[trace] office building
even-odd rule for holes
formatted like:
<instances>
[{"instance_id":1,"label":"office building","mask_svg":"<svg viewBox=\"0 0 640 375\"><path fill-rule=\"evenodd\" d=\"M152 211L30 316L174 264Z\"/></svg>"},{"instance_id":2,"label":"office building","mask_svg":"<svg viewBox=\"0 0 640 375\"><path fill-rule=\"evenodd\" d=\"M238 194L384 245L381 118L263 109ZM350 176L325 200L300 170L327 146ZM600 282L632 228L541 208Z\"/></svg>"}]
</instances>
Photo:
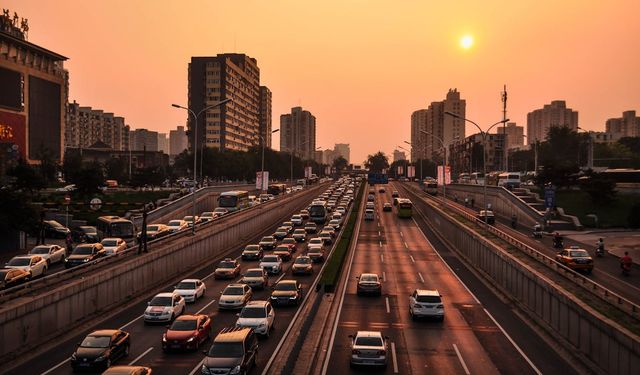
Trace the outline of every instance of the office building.
<instances>
[{"instance_id":1,"label":"office building","mask_svg":"<svg viewBox=\"0 0 640 375\"><path fill-rule=\"evenodd\" d=\"M171 130L169 134L169 155L174 156L179 154L188 149L188 139L185 130L184 126L177 126L177 130Z\"/></svg>"},{"instance_id":2,"label":"office building","mask_svg":"<svg viewBox=\"0 0 640 375\"><path fill-rule=\"evenodd\" d=\"M262 118L266 130L270 125L271 94L266 87L262 90L263 95L261 99L260 74L256 59L243 54L220 54L213 57L192 57L188 70L188 107L196 113L223 100L229 99L233 100L224 105L207 110L198 119L197 134L193 131L189 131L189 146L193 145L196 136L198 145L203 143L208 147L218 148L222 150L233 150L246 151L252 146L260 144L260 119ZM189 130L196 129L192 119L190 115L187 122ZM262 109L265 113L261 114Z\"/></svg>"},{"instance_id":3,"label":"office building","mask_svg":"<svg viewBox=\"0 0 640 375\"><path fill-rule=\"evenodd\" d=\"M83 164L88 164L96 161L104 165L110 160L115 159L121 159L126 166L128 171L130 166L133 172L138 169L153 167L166 167L169 163L169 156L160 151L138 150L127 151L123 150L115 150L102 142L99 141L85 148L69 148L66 150L67 156L72 155L79 155Z\"/></svg>"},{"instance_id":4,"label":"office building","mask_svg":"<svg viewBox=\"0 0 640 375\"><path fill-rule=\"evenodd\" d=\"M132 151L153 151L151 152L159 151L158 146L158 132L152 131L145 129L136 129L131 131L130 132L130 143Z\"/></svg>"},{"instance_id":5,"label":"office building","mask_svg":"<svg viewBox=\"0 0 640 375\"><path fill-rule=\"evenodd\" d=\"M158 133L158 151L164 152L165 154L169 154L169 139L167 135L167 133Z\"/></svg>"},{"instance_id":6,"label":"office building","mask_svg":"<svg viewBox=\"0 0 640 375\"><path fill-rule=\"evenodd\" d=\"M427 159L425 146L427 141L426 138L428 136L421 131L426 131L426 127L428 111L427 109L422 109L413 112L411 118L411 161L415 162L420 159Z\"/></svg>"},{"instance_id":7,"label":"office building","mask_svg":"<svg viewBox=\"0 0 640 375\"><path fill-rule=\"evenodd\" d=\"M82 149L87 148L96 143L101 142L107 145L112 149L117 151L128 150L128 138L129 126L125 124L125 119L112 113L86 106L82 106L74 100L73 103L69 103L67 107L65 134L65 149L72 148L77 148Z\"/></svg>"},{"instance_id":8,"label":"office building","mask_svg":"<svg viewBox=\"0 0 640 375\"><path fill-rule=\"evenodd\" d=\"M64 68L66 57L35 44L27 40L29 27L27 19L20 19L16 13L13 19L7 9L0 17L0 174L10 164L21 158L30 163L37 163L44 152L52 156L55 161L61 161L64 155L66 115L66 107L68 100L68 73Z\"/></svg>"},{"instance_id":9,"label":"office building","mask_svg":"<svg viewBox=\"0 0 640 375\"><path fill-rule=\"evenodd\" d=\"M477 133L463 139L454 141L447 149L447 159L452 171L453 175L464 173L483 172L483 139L481 133ZM486 156L487 172L498 171L504 163L504 153L502 147L504 143L504 134L492 134L490 133L486 135Z\"/></svg>"},{"instance_id":10,"label":"office building","mask_svg":"<svg viewBox=\"0 0 640 375\"><path fill-rule=\"evenodd\" d=\"M527 143L532 144L536 141L544 141L547 137L550 127L567 127L573 131L578 131L578 112L566 107L565 101L557 100L546 105L541 109L535 110L527 114Z\"/></svg>"},{"instance_id":11,"label":"office building","mask_svg":"<svg viewBox=\"0 0 640 375\"><path fill-rule=\"evenodd\" d=\"M512 149L517 148L524 145L524 127L515 125L517 124L509 121L506 126L498 125L496 127L496 134L502 134L506 133L507 148L508 150Z\"/></svg>"},{"instance_id":12,"label":"office building","mask_svg":"<svg viewBox=\"0 0 640 375\"><path fill-rule=\"evenodd\" d=\"M316 142L316 118L310 112L299 107L293 107L290 114L284 114L280 116L280 151L292 152L303 159L311 159L315 156Z\"/></svg>"},{"instance_id":13,"label":"office building","mask_svg":"<svg viewBox=\"0 0 640 375\"><path fill-rule=\"evenodd\" d=\"M260 94L259 101L260 105L259 116L259 132L261 136L260 141L261 146L264 139L265 143L265 147L272 148L272 94L268 87L264 86L260 86Z\"/></svg>"},{"instance_id":14,"label":"office building","mask_svg":"<svg viewBox=\"0 0 640 375\"><path fill-rule=\"evenodd\" d=\"M342 157L346 160L349 165L350 161L350 146L351 145L347 144L337 143L339 144L335 144L334 149L335 155L336 153L336 158L340 156L341 157Z\"/></svg>"},{"instance_id":15,"label":"office building","mask_svg":"<svg viewBox=\"0 0 640 375\"><path fill-rule=\"evenodd\" d=\"M396 150L393 151L393 162L394 162L402 160L406 160L406 155L404 151L400 151L396 149Z\"/></svg>"},{"instance_id":16,"label":"office building","mask_svg":"<svg viewBox=\"0 0 640 375\"><path fill-rule=\"evenodd\" d=\"M632 110L624 111L621 118L611 118L606 121L606 132L611 134L614 139L619 139L625 137L640 137L640 117L636 116L636 111Z\"/></svg>"}]
</instances>

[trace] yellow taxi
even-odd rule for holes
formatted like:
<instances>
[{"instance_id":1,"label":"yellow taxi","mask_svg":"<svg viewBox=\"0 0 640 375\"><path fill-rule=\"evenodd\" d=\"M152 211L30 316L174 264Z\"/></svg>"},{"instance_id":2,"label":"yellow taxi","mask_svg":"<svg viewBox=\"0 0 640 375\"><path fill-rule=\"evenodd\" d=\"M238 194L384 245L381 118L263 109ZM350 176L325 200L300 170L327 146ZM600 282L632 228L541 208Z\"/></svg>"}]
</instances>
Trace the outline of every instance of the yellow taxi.
<instances>
[{"instance_id":1,"label":"yellow taxi","mask_svg":"<svg viewBox=\"0 0 640 375\"><path fill-rule=\"evenodd\" d=\"M573 270L580 271L586 271L587 273L591 273L594 266L592 258L587 251L583 249L578 246L571 246L570 248L564 249L556 255L556 261L565 266Z\"/></svg>"}]
</instances>

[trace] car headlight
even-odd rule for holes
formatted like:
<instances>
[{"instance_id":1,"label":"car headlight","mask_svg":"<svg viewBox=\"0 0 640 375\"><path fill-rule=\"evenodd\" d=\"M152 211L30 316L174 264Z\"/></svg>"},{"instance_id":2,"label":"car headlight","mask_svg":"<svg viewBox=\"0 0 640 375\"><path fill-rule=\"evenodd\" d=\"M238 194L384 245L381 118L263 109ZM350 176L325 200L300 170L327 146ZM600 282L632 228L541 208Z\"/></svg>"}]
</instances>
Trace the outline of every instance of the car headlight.
<instances>
[{"instance_id":1,"label":"car headlight","mask_svg":"<svg viewBox=\"0 0 640 375\"><path fill-rule=\"evenodd\" d=\"M202 365L201 372L206 375L209 375L210 373L209 369L205 366L207 365Z\"/></svg>"},{"instance_id":2,"label":"car headlight","mask_svg":"<svg viewBox=\"0 0 640 375\"><path fill-rule=\"evenodd\" d=\"M101 356L95 359L96 362L102 361L106 359L106 356L104 355Z\"/></svg>"},{"instance_id":3,"label":"car headlight","mask_svg":"<svg viewBox=\"0 0 640 375\"><path fill-rule=\"evenodd\" d=\"M298 297L296 296L291 296L293 297L289 297L289 299L295 299Z\"/></svg>"},{"instance_id":4,"label":"car headlight","mask_svg":"<svg viewBox=\"0 0 640 375\"><path fill-rule=\"evenodd\" d=\"M272 296L269 298L273 299L277 299L277 297L276 296Z\"/></svg>"},{"instance_id":5,"label":"car headlight","mask_svg":"<svg viewBox=\"0 0 640 375\"><path fill-rule=\"evenodd\" d=\"M230 374L239 374L241 370L241 369L240 365L237 365L237 366L233 368L230 372Z\"/></svg>"},{"instance_id":6,"label":"car headlight","mask_svg":"<svg viewBox=\"0 0 640 375\"><path fill-rule=\"evenodd\" d=\"M83 262L88 262L89 260L90 259L87 258L83 259Z\"/></svg>"},{"instance_id":7,"label":"car headlight","mask_svg":"<svg viewBox=\"0 0 640 375\"><path fill-rule=\"evenodd\" d=\"M167 342L166 335L167 334L163 334L162 340L163 342Z\"/></svg>"},{"instance_id":8,"label":"car headlight","mask_svg":"<svg viewBox=\"0 0 640 375\"><path fill-rule=\"evenodd\" d=\"M193 337L189 339L188 338L187 343L193 342L195 339L195 337Z\"/></svg>"},{"instance_id":9,"label":"car headlight","mask_svg":"<svg viewBox=\"0 0 640 375\"><path fill-rule=\"evenodd\" d=\"M71 361L75 361L77 358L75 353L74 352L71 356Z\"/></svg>"}]
</instances>

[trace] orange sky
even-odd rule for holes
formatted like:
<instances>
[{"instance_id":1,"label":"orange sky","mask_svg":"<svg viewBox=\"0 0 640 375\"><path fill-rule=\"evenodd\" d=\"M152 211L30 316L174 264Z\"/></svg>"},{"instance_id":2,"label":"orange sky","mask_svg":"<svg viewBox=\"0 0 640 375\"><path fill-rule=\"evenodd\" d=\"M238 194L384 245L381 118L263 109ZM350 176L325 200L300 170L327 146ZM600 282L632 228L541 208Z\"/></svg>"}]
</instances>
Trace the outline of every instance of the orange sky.
<instances>
[{"instance_id":1,"label":"orange sky","mask_svg":"<svg viewBox=\"0 0 640 375\"><path fill-rule=\"evenodd\" d=\"M29 19L29 40L70 58L66 65L70 72L70 100L123 115L132 128L146 128L166 132L185 122L185 113L169 107L171 103L187 103L187 64L191 56L208 56L226 52L245 53L258 60L262 82L273 91L273 125L279 128L279 115L300 104L317 117L317 145L327 148L338 142L351 143L352 162L359 163L370 153L381 150L388 154L410 136L411 111L427 107L431 101L442 100L449 88L458 88L467 102L467 117L485 126L501 119L500 91L505 83L509 92L508 118L526 127L526 113L554 100L566 100L569 107L579 111L579 125L585 129L604 130L605 119L620 116L623 110L636 109L640 114L640 1L555 0L507 1L387 1L345 0L341 1L269 0L255 1L77 0L0 0L0 6ZM459 40L464 34L474 35L475 45L469 50L460 49ZM279 149L277 133L273 144Z\"/></svg>"}]
</instances>

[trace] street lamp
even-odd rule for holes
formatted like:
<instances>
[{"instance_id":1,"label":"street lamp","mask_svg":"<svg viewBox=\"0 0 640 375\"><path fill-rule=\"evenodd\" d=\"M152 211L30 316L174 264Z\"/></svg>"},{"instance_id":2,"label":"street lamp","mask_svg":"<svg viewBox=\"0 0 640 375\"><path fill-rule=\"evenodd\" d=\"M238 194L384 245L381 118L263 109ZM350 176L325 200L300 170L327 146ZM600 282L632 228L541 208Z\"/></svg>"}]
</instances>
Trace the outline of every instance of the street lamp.
<instances>
[{"instance_id":1,"label":"street lamp","mask_svg":"<svg viewBox=\"0 0 640 375\"><path fill-rule=\"evenodd\" d=\"M420 130L420 132L430 136L437 139L440 143L443 148L443 160L442 164L443 180L443 203L446 199L446 175L445 171L447 156L446 158L447 152L446 147L443 140L440 137L436 136L430 132L428 132L424 130Z\"/></svg>"},{"instance_id":2,"label":"street lamp","mask_svg":"<svg viewBox=\"0 0 640 375\"><path fill-rule=\"evenodd\" d=\"M263 138L261 134L258 134L258 135L262 142L262 148L261 167L261 179L262 183L261 190L264 191L264 156L266 140ZM273 134L279 131L281 129L276 129L270 132Z\"/></svg>"},{"instance_id":3,"label":"street lamp","mask_svg":"<svg viewBox=\"0 0 640 375\"><path fill-rule=\"evenodd\" d=\"M196 166L197 158L197 135L198 119L201 114L206 111L213 108L224 105L228 102L232 101L232 99L228 98L217 103L206 107L201 110L196 114L193 110L187 107L181 106L176 104L172 104L172 107L187 110L190 115L193 116L194 123L194 136L193 153L194 151L193 160L193 186L192 195L193 217L192 233L195 235L195 227L196 205L196 200L195 196L197 175L197 164Z\"/></svg>"},{"instance_id":4,"label":"street lamp","mask_svg":"<svg viewBox=\"0 0 640 375\"><path fill-rule=\"evenodd\" d=\"M491 129L497 125L508 122L510 119L504 119L499 121L492 125L485 131L482 130L478 124L474 122L455 113L449 111L445 111L445 114L453 117L459 119L466 121L474 125L479 130L482 137L483 143L483 172L484 176L483 185L483 205L485 212L484 218L485 224L487 221L487 213L486 215L487 206L486 189L487 183L486 160L486 136Z\"/></svg>"},{"instance_id":5,"label":"street lamp","mask_svg":"<svg viewBox=\"0 0 640 375\"><path fill-rule=\"evenodd\" d=\"M421 155L420 160L420 183L422 184L424 179L423 176L423 155ZM412 151L414 147L412 143L408 141L404 141L404 143L405 143L412 147ZM424 148L424 143L422 143L422 148ZM423 151L422 154L424 153Z\"/></svg>"}]
</instances>

